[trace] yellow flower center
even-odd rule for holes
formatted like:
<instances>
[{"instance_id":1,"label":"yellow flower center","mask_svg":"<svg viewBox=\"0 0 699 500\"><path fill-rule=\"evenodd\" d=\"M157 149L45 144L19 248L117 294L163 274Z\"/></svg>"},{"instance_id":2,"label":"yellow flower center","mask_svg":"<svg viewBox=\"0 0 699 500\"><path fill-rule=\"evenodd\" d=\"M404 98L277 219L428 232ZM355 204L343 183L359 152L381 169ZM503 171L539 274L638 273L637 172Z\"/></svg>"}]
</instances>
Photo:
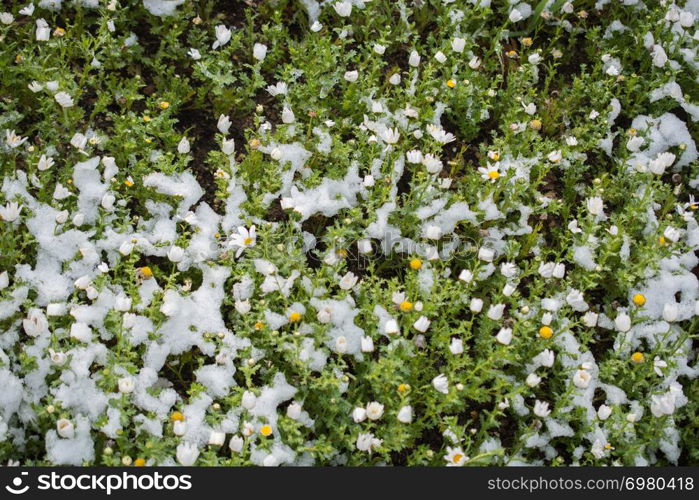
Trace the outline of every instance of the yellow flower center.
<instances>
[{"instance_id":1,"label":"yellow flower center","mask_svg":"<svg viewBox=\"0 0 699 500\"><path fill-rule=\"evenodd\" d=\"M175 411L171 414L170 419L173 421L184 421L184 417L182 413L178 411Z\"/></svg>"},{"instance_id":2,"label":"yellow flower center","mask_svg":"<svg viewBox=\"0 0 699 500\"><path fill-rule=\"evenodd\" d=\"M170 104L170 103L166 101L162 101L160 104L161 109L165 109L169 108Z\"/></svg>"},{"instance_id":3,"label":"yellow flower center","mask_svg":"<svg viewBox=\"0 0 699 500\"><path fill-rule=\"evenodd\" d=\"M542 128L542 124L541 120L537 119L535 119L530 121L530 127L535 130L539 130Z\"/></svg>"},{"instance_id":4,"label":"yellow flower center","mask_svg":"<svg viewBox=\"0 0 699 500\"><path fill-rule=\"evenodd\" d=\"M260 429L260 434L261 434L265 437L267 437L272 434L272 427L269 425L263 425Z\"/></svg>"},{"instance_id":5,"label":"yellow flower center","mask_svg":"<svg viewBox=\"0 0 699 500\"><path fill-rule=\"evenodd\" d=\"M141 467L145 466L146 462L145 459L141 458L137 458L134 462L133 465L137 467Z\"/></svg>"},{"instance_id":6,"label":"yellow flower center","mask_svg":"<svg viewBox=\"0 0 699 500\"><path fill-rule=\"evenodd\" d=\"M459 453L455 453L452 458L452 462L455 464L457 464L463 459L464 455Z\"/></svg>"},{"instance_id":7,"label":"yellow flower center","mask_svg":"<svg viewBox=\"0 0 699 500\"><path fill-rule=\"evenodd\" d=\"M450 79L446 82L446 85L450 88L454 88L456 86L456 82L454 80Z\"/></svg>"},{"instance_id":8,"label":"yellow flower center","mask_svg":"<svg viewBox=\"0 0 699 500\"><path fill-rule=\"evenodd\" d=\"M643 353L639 352L634 352L631 357L632 362L637 363L641 363L644 361L644 357Z\"/></svg>"},{"instance_id":9,"label":"yellow flower center","mask_svg":"<svg viewBox=\"0 0 699 500\"><path fill-rule=\"evenodd\" d=\"M407 391L409 387L409 385L404 383L402 383L398 385L398 392L403 393Z\"/></svg>"},{"instance_id":10,"label":"yellow flower center","mask_svg":"<svg viewBox=\"0 0 699 500\"><path fill-rule=\"evenodd\" d=\"M547 339L551 338L553 334L553 330L548 326L542 326L539 330L539 334L541 338Z\"/></svg>"},{"instance_id":11,"label":"yellow flower center","mask_svg":"<svg viewBox=\"0 0 699 500\"><path fill-rule=\"evenodd\" d=\"M149 122L151 120L150 116L146 115L142 117L144 122Z\"/></svg>"},{"instance_id":12,"label":"yellow flower center","mask_svg":"<svg viewBox=\"0 0 699 500\"><path fill-rule=\"evenodd\" d=\"M639 307L643 306L646 302L646 300L645 296L639 293L640 294L635 294L632 298L633 303L637 306Z\"/></svg>"},{"instance_id":13,"label":"yellow flower center","mask_svg":"<svg viewBox=\"0 0 699 500\"><path fill-rule=\"evenodd\" d=\"M420 269L422 266L422 261L419 259L412 259L409 264L411 269L416 270Z\"/></svg>"},{"instance_id":14,"label":"yellow flower center","mask_svg":"<svg viewBox=\"0 0 699 500\"><path fill-rule=\"evenodd\" d=\"M491 170L493 171L489 171L488 174L487 174L490 179L498 179L500 176L499 172L496 170Z\"/></svg>"},{"instance_id":15,"label":"yellow flower center","mask_svg":"<svg viewBox=\"0 0 699 500\"><path fill-rule=\"evenodd\" d=\"M259 321L254 324L255 331L256 330L260 330L264 327L264 323Z\"/></svg>"},{"instance_id":16,"label":"yellow flower center","mask_svg":"<svg viewBox=\"0 0 699 500\"><path fill-rule=\"evenodd\" d=\"M141 276L145 279L149 279L153 277L153 273L150 267L146 266L139 268L139 272Z\"/></svg>"},{"instance_id":17,"label":"yellow flower center","mask_svg":"<svg viewBox=\"0 0 699 500\"><path fill-rule=\"evenodd\" d=\"M252 244L253 243L253 239L249 237L246 237L243 242L245 246L248 246Z\"/></svg>"},{"instance_id":18,"label":"yellow flower center","mask_svg":"<svg viewBox=\"0 0 699 500\"><path fill-rule=\"evenodd\" d=\"M289 321L292 322L296 322L300 321L301 317L301 313L297 312L292 312L289 316Z\"/></svg>"},{"instance_id":19,"label":"yellow flower center","mask_svg":"<svg viewBox=\"0 0 699 500\"><path fill-rule=\"evenodd\" d=\"M411 302L407 301L402 301L399 305L399 309L404 312L408 312L412 310L413 309L413 305Z\"/></svg>"},{"instance_id":20,"label":"yellow flower center","mask_svg":"<svg viewBox=\"0 0 699 500\"><path fill-rule=\"evenodd\" d=\"M128 187L132 187L134 184L135 183L131 180L128 179L124 181L124 184Z\"/></svg>"}]
</instances>

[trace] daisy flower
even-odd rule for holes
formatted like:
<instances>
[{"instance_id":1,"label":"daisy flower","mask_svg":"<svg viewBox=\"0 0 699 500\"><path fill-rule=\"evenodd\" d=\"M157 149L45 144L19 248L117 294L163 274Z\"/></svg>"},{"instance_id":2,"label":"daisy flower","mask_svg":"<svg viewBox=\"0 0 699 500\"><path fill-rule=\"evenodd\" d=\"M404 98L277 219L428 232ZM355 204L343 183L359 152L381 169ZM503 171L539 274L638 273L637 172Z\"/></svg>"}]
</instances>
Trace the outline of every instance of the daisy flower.
<instances>
[{"instance_id":1,"label":"daisy flower","mask_svg":"<svg viewBox=\"0 0 699 500\"><path fill-rule=\"evenodd\" d=\"M229 245L238 249L236 253L236 258L238 258L246 248L255 246L256 240L256 230L254 224L248 229L243 226L238 228L238 233L230 236Z\"/></svg>"}]
</instances>

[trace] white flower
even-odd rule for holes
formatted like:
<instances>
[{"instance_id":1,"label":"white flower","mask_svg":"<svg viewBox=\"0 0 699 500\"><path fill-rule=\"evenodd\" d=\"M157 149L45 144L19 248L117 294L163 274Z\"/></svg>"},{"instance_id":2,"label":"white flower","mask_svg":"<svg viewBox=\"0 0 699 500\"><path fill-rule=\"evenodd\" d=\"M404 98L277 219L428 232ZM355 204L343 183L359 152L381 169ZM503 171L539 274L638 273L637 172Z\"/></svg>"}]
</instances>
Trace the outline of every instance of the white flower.
<instances>
[{"instance_id":1,"label":"white flower","mask_svg":"<svg viewBox=\"0 0 699 500\"><path fill-rule=\"evenodd\" d=\"M215 32L216 40L212 46L213 49L224 46L230 41L232 34L231 30L224 25L217 25L215 28Z\"/></svg>"},{"instance_id":2,"label":"white flower","mask_svg":"<svg viewBox=\"0 0 699 500\"><path fill-rule=\"evenodd\" d=\"M91 280L89 276L88 275L84 275L75 280L74 284L75 288L83 290L87 289L87 287L91 285Z\"/></svg>"},{"instance_id":3,"label":"white flower","mask_svg":"<svg viewBox=\"0 0 699 500\"><path fill-rule=\"evenodd\" d=\"M555 359L555 355L554 352L548 349L543 350L537 357L542 366L547 367L552 367Z\"/></svg>"},{"instance_id":4,"label":"white flower","mask_svg":"<svg viewBox=\"0 0 699 500\"><path fill-rule=\"evenodd\" d=\"M239 314L243 315L248 313L251 309L251 304L249 300L236 300L234 304L236 310Z\"/></svg>"},{"instance_id":5,"label":"white flower","mask_svg":"<svg viewBox=\"0 0 699 500\"><path fill-rule=\"evenodd\" d=\"M48 331L48 321L42 312L38 309L33 308L28 311L28 316L23 320L22 324L26 334L31 337L36 337Z\"/></svg>"},{"instance_id":6,"label":"white flower","mask_svg":"<svg viewBox=\"0 0 699 500\"><path fill-rule=\"evenodd\" d=\"M366 407L366 417L373 421L380 419L382 417L384 410L384 405L377 402L369 402Z\"/></svg>"},{"instance_id":7,"label":"white flower","mask_svg":"<svg viewBox=\"0 0 699 500\"><path fill-rule=\"evenodd\" d=\"M257 400L256 395L251 391L245 391L242 396L241 403L244 408L249 410L255 407Z\"/></svg>"},{"instance_id":8,"label":"white flower","mask_svg":"<svg viewBox=\"0 0 699 500\"><path fill-rule=\"evenodd\" d=\"M20 214L23 207L15 202L9 202L4 206L0 206L0 220L3 220L7 222L13 222L17 220Z\"/></svg>"},{"instance_id":9,"label":"white flower","mask_svg":"<svg viewBox=\"0 0 699 500\"><path fill-rule=\"evenodd\" d=\"M394 319L388 319L384 325L384 330L386 334L395 334L399 333L400 330L397 321Z\"/></svg>"},{"instance_id":10,"label":"white flower","mask_svg":"<svg viewBox=\"0 0 699 500\"><path fill-rule=\"evenodd\" d=\"M541 418L545 418L549 416L551 412L549 408L549 403L538 400L535 400L534 411L535 415Z\"/></svg>"},{"instance_id":11,"label":"white flower","mask_svg":"<svg viewBox=\"0 0 699 500\"><path fill-rule=\"evenodd\" d=\"M347 1L342 1L334 3L333 7L337 14L342 17L347 17L351 15L352 9L353 6L351 2Z\"/></svg>"},{"instance_id":12,"label":"white flower","mask_svg":"<svg viewBox=\"0 0 699 500\"><path fill-rule=\"evenodd\" d=\"M360 423L367 419L367 412L365 408L359 407L355 407L352 413L352 417L354 422L356 423Z\"/></svg>"},{"instance_id":13,"label":"white flower","mask_svg":"<svg viewBox=\"0 0 699 500\"><path fill-rule=\"evenodd\" d=\"M295 122L295 116L292 109L286 106L285 106L282 111L281 118L282 118L282 122L286 124L290 124Z\"/></svg>"},{"instance_id":14,"label":"white flower","mask_svg":"<svg viewBox=\"0 0 699 500\"><path fill-rule=\"evenodd\" d=\"M406 160L410 163L414 164L418 164L422 163L423 159L423 155L421 151L419 150L411 150L406 153Z\"/></svg>"},{"instance_id":15,"label":"white flower","mask_svg":"<svg viewBox=\"0 0 699 500\"><path fill-rule=\"evenodd\" d=\"M465 47L465 39L463 38L455 37L451 42L451 46L453 51L454 51L458 53L464 52L463 51Z\"/></svg>"},{"instance_id":16,"label":"white flower","mask_svg":"<svg viewBox=\"0 0 699 500\"><path fill-rule=\"evenodd\" d=\"M468 66L472 69L478 69L481 63L481 59L477 56L473 56L469 61Z\"/></svg>"},{"instance_id":17,"label":"white flower","mask_svg":"<svg viewBox=\"0 0 699 500\"><path fill-rule=\"evenodd\" d=\"M531 64L536 65L540 62L542 58L540 54L538 53L532 53L528 58L528 62Z\"/></svg>"},{"instance_id":18,"label":"white flower","mask_svg":"<svg viewBox=\"0 0 699 500\"><path fill-rule=\"evenodd\" d=\"M548 160L553 163L557 163L561 161L562 157L562 154L560 150L555 150L548 154L547 157Z\"/></svg>"},{"instance_id":19,"label":"white flower","mask_svg":"<svg viewBox=\"0 0 699 500\"><path fill-rule=\"evenodd\" d=\"M78 132L73 135L70 141L70 144L77 149L82 150L85 148L88 142L88 138L83 134Z\"/></svg>"},{"instance_id":20,"label":"white flower","mask_svg":"<svg viewBox=\"0 0 699 500\"><path fill-rule=\"evenodd\" d=\"M28 86L29 90L35 93L39 92L43 89L43 85L36 81L32 81Z\"/></svg>"},{"instance_id":21,"label":"white flower","mask_svg":"<svg viewBox=\"0 0 699 500\"><path fill-rule=\"evenodd\" d=\"M449 347L450 352L454 355L458 355L463 353L464 349L463 347L463 343L462 339L454 337L451 340Z\"/></svg>"},{"instance_id":22,"label":"white flower","mask_svg":"<svg viewBox=\"0 0 699 500\"><path fill-rule=\"evenodd\" d=\"M492 304L489 308L487 315L488 318L496 321L501 319L503 315L506 304Z\"/></svg>"},{"instance_id":23,"label":"white flower","mask_svg":"<svg viewBox=\"0 0 699 500\"><path fill-rule=\"evenodd\" d=\"M532 388L536 386L541 382L542 378L532 372L527 377L525 381L525 382L528 386Z\"/></svg>"},{"instance_id":24,"label":"white flower","mask_svg":"<svg viewBox=\"0 0 699 500\"><path fill-rule=\"evenodd\" d=\"M47 170L53 166L54 162L53 158L47 156L42 154L38 162L37 167L38 170L43 171Z\"/></svg>"},{"instance_id":25,"label":"white flower","mask_svg":"<svg viewBox=\"0 0 699 500\"><path fill-rule=\"evenodd\" d=\"M443 167L443 163L439 158L432 154L426 154L423 159L422 162L429 174L436 174L440 173Z\"/></svg>"},{"instance_id":26,"label":"white flower","mask_svg":"<svg viewBox=\"0 0 699 500\"><path fill-rule=\"evenodd\" d=\"M400 135L397 129L386 128L381 131L380 136L383 141L388 144L394 144L398 142Z\"/></svg>"},{"instance_id":27,"label":"white flower","mask_svg":"<svg viewBox=\"0 0 699 500\"><path fill-rule=\"evenodd\" d=\"M6 139L6 143L8 147L14 149L22 145L28 139L15 134L15 130L9 130L5 130Z\"/></svg>"},{"instance_id":28,"label":"white flower","mask_svg":"<svg viewBox=\"0 0 699 500\"><path fill-rule=\"evenodd\" d=\"M610 416L612 412L612 408L604 404L600 405L600 406L597 411L597 415L600 420L605 420Z\"/></svg>"},{"instance_id":29,"label":"white flower","mask_svg":"<svg viewBox=\"0 0 699 500\"><path fill-rule=\"evenodd\" d=\"M506 262L501 264L500 269L502 275L507 278L511 278L517 275L518 271L518 268L516 264L511 262Z\"/></svg>"},{"instance_id":30,"label":"white flower","mask_svg":"<svg viewBox=\"0 0 699 500\"><path fill-rule=\"evenodd\" d=\"M52 364L56 366L62 366L67 360L67 355L63 352L57 352L52 349L49 349L49 353L50 359Z\"/></svg>"},{"instance_id":31,"label":"white flower","mask_svg":"<svg viewBox=\"0 0 699 500\"><path fill-rule=\"evenodd\" d=\"M176 457L178 462L183 466L190 466L194 465L199 455L199 451L195 443L183 442L177 446L176 451Z\"/></svg>"},{"instance_id":32,"label":"white flower","mask_svg":"<svg viewBox=\"0 0 699 500\"><path fill-rule=\"evenodd\" d=\"M475 298L472 298L470 302L469 307L472 312L477 313L481 312L482 308L483 308L484 302L482 299L474 297Z\"/></svg>"},{"instance_id":33,"label":"white flower","mask_svg":"<svg viewBox=\"0 0 699 500\"><path fill-rule=\"evenodd\" d=\"M464 269L460 272L458 279L466 283L470 283L473 279L473 274L470 270Z\"/></svg>"},{"instance_id":34,"label":"white flower","mask_svg":"<svg viewBox=\"0 0 699 500\"><path fill-rule=\"evenodd\" d=\"M664 49L661 45L657 44L652 47L652 62L654 66L661 68L668 62L668 57Z\"/></svg>"},{"instance_id":35,"label":"white flower","mask_svg":"<svg viewBox=\"0 0 699 500\"><path fill-rule=\"evenodd\" d=\"M3 12L1 13L0 14L0 23L7 25L11 24L14 20L14 17L11 13L7 12Z\"/></svg>"},{"instance_id":36,"label":"white flower","mask_svg":"<svg viewBox=\"0 0 699 500\"><path fill-rule=\"evenodd\" d=\"M8 271L3 271L0 275L0 290L5 289L9 284L9 276L7 272Z\"/></svg>"},{"instance_id":37,"label":"white flower","mask_svg":"<svg viewBox=\"0 0 699 500\"><path fill-rule=\"evenodd\" d=\"M402 423L407 424L412 422L413 416L413 410L411 405L407 405L400 408L397 415L397 420Z\"/></svg>"},{"instance_id":38,"label":"white flower","mask_svg":"<svg viewBox=\"0 0 699 500\"><path fill-rule=\"evenodd\" d=\"M371 337L365 336L361 338L361 351L365 353L373 352L374 350L374 345L373 340Z\"/></svg>"},{"instance_id":39,"label":"white flower","mask_svg":"<svg viewBox=\"0 0 699 500\"><path fill-rule=\"evenodd\" d=\"M301 404L295 401L293 401L287 408L287 416L292 419L296 420L301 416L302 408Z\"/></svg>"},{"instance_id":40,"label":"white flower","mask_svg":"<svg viewBox=\"0 0 699 500\"><path fill-rule=\"evenodd\" d=\"M181 262L185 254L185 250L181 247L175 245L171 247L168 251L167 256L170 261L174 263Z\"/></svg>"},{"instance_id":41,"label":"white flower","mask_svg":"<svg viewBox=\"0 0 699 500\"><path fill-rule=\"evenodd\" d=\"M615 320L615 326L618 331L622 332L626 332L630 330L631 326L631 319L629 315L624 312L618 314Z\"/></svg>"},{"instance_id":42,"label":"white flower","mask_svg":"<svg viewBox=\"0 0 699 500\"><path fill-rule=\"evenodd\" d=\"M444 457L447 463L447 466L462 466L468 461L468 457L464 453L464 452L461 448L457 448L447 447L447 453Z\"/></svg>"},{"instance_id":43,"label":"white flower","mask_svg":"<svg viewBox=\"0 0 699 500\"><path fill-rule=\"evenodd\" d=\"M396 85L400 84L401 80L401 77L399 73L394 73L389 79L389 83L393 84L391 85Z\"/></svg>"},{"instance_id":44,"label":"white flower","mask_svg":"<svg viewBox=\"0 0 699 500\"><path fill-rule=\"evenodd\" d=\"M63 438L70 439L74 438L75 431L73 423L69 420L64 418L60 418L56 423L56 429L59 436Z\"/></svg>"},{"instance_id":45,"label":"white flower","mask_svg":"<svg viewBox=\"0 0 699 500\"><path fill-rule=\"evenodd\" d=\"M413 326L416 330L422 333L426 332L429 327L431 322L428 318L424 316L420 316L414 323Z\"/></svg>"},{"instance_id":46,"label":"white flower","mask_svg":"<svg viewBox=\"0 0 699 500\"><path fill-rule=\"evenodd\" d=\"M280 463L279 459L274 455L272 454L268 454L263 460L262 465L266 467L275 467L279 465Z\"/></svg>"},{"instance_id":47,"label":"white flower","mask_svg":"<svg viewBox=\"0 0 699 500\"><path fill-rule=\"evenodd\" d=\"M445 54L441 51L438 51L434 56L436 60L440 63L444 63L445 62L447 58Z\"/></svg>"},{"instance_id":48,"label":"white flower","mask_svg":"<svg viewBox=\"0 0 699 500\"><path fill-rule=\"evenodd\" d=\"M441 144L447 144L454 141L456 139L454 135L445 131L444 129L433 124L428 124L426 128L428 132L435 140Z\"/></svg>"},{"instance_id":49,"label":"white flower","mask_svg":"<svg viewBox=\"0 0 699 500\"><path fill-rule=\"evenodd\" d=\"M261 61L265 59L268 49L269 48L265 45L260 43L255 43L253 47L253 56L256 60Z\"/></svg>"},{"instance_id":50,"label":"white flower","mask_svg":"<svg viewBox=\"0 0 699 500\"><path fill-rule=\"evenodd\" d=\"M449 390L448 389L448 380L445 374L440 374L432 380L432 384L435 390L439 392L444 394L448 394Z\"/></svg>"},{"instance_id":51,"label":"white flower","mask_svg":"<svg viewBox=\"0 0 699 500\"><path fill-rule=\"evenodd\" d=\"M671 226L667 226L663 232L663 236L667 239L673 242L677 242L681 237L683 233L682 234L682 230L676 228Z\"/></svg>"},{"instance_id":52,"label":"white flower","mask_svg":"<svg viewBox=\"0 0 699 500\"><path fill-rule=\"evenodd\" d=\"M556 263L553 269L552 275L554 278L561 279L565 276L565 264L561 263Z\"/></svg>"},{"instance_id":53,"label":"white flower","mask_svg":"<svg viewBox=\"0 0 699 500\"><path fill-rule=\"evenodd\" d=\"M127 394L133 392L135 387L135 378L128 376L127 377L123 377L118 380L118 386L119 392L123 394Z\"/></svg>"},{"instance_id":54,"label":"white flower","mask_svg":"<svg viewBox=\"0 0 699 500\"><path fill-rule=\"evenodd\" d=\"M535 114L537 110L537 106L533 103L526 104L526 105L523 103L524 110L526 114L530 115L534 115Z\"/></svg>"},{"instance_id":55,"label":"white flower","mask_svg":"<svg viewBox=\"0 0 699 500\"><path fill-rule=\"evenodd\" d=\"M654 359L654 365L653 363L655 373L660 377L664 376L663 372L662 371L663 368L667 368L668 364L663 360L656 356Z\"/></svg>"},{"instance_id":56,"label":"white flower","mask_svg":"<svg viewBox=\"0 0 699 500\"><path fill-rule=\"evenodd\" d=\"M583 317L583 324L588 327L591 328L595 327L597 325L598 315L598 314L591 311L588 311Z\"/></svg>"},{"instance_id":57,"label":"white flower","mask_svg":"<svg viewBox=\"0 0 699 500\"><path fill-rule=\"evenodd\" d=\"M483 261L488 262L492 262L495 256L495 252L493 249L486 247L481 247L479 250L478 254L478 258Z\"/></svg>"},{"instance_id":58,"label":"white flower","mask_svg":"<svg viewBox=\"0 0 699 500\"><path fill-rule=\"evenodd\" d=\"M241 436L236 434L236 435L232 436L229 442L229 448L232 452L236 453L240 453L242 450L244 446L244 440Z\"/></svg>"},{"instance_id":59,"label":"white flower","mask_svg":"<svg viewBox=\"0 0 699 500\"><path fill-rule=\"evenodd\" d=\"M54 95L54 98L59 105L64 108L68 108L73 106L74 102L72 98L68 93L64 92L59 92Z\"/></svg>"},{"instance_id":60,"label":"white flower","mask_svg":"<svg viewBox=\"0 0 699 500\"><path fill-rule=\"evenodd\" d=\"M410 54L408 62L410 66L415 67L419 65L421 58L417 51L413 50L412 50Z\"/></svg>"},{"instance_id":61,"label":"white flower","mask_svg":"<svg viewBox=\"0 0 699 500\"><path fill-rule=\"evenodd\" d=\"M383 55L385 53L386 47L383 45L379 44L375 44L373 47L373 51L377 54L379 55Z\"/></svg>"},{"instance_id":62,"label":"white flower","mask_svg":"<svg viewBox=\"0 0 699 500\"><path fill-rule=\"evenodd\" d=\"M363 451L370 453L380 447L383 441L377 438L371 433L360 433L357 439L356 446L358 450Z\"/></svg>"},{"instance_id":63,"label":"white flower","mask_svg":"<svg viewBox=\"0 0 699 500\"><path fill-rule=\"evenodd\" d=\"M601 197L596 196L586 199L586 205L587 209L590 214L595 216L604 215L604 205L603 201Z\"/></svg>"},{"instance_id":64,"label":"white flower","mask_svg":"<svg viewBox=\"0 0 699 500\"><path fill-rule=\"evenodd\" d=\"M585 302L583 294L579 290L571 289L571 291L567 294L566 298L566 302L570 305L572 309L578 312L583 312L588 310L589 308L588 304Z\"/></svg>"},{"instance_id":65,"label":"white flower","mask_svg":"<svg viewBox=\"0 0 699 500\"><path fill-rule=\"evenodd\" d=\"M576 371L573 377L573 382L576 387L581 388L587 388L592 377L588 371L583 369L581 369Z\"/></svg>"},{"instance_id":66,"label":"white flower","mask_svg":"<svg viewBox=\"0 0 699 500\"><path fill-rule=\"evenodd\" d=\"M35 35L37 41L48 41L50 38L51 31L49 26L45 19L41 18L36 20L36 30Z\"/></svg>"},{"instance_id":67,"label":"white flower","mask_svg":"<svg viewBox=\"0 0 699 500\"><path fill-rule=\"evenodd\" d=\"M662 314L663 319L668 322L673 322L677 320L679 311L678 307L676 303L665 303L663 307Z\"/></svg>"},{"instance_id":68,"label":"white flower","mask_svg":"<svg viewBox=\"0 0 699 500\"><path fill-rule=\"evenodd\" d=\"M187 427L186 421L178 420L173 423L173 433L177 436L182 436L186 433Z\"/></svg>"},{"instance_id":69,"label":"white flower","mask_svg":"<svg viewBox=\"0 0 699 500\"><path fill-rule=\"evenodd\" d=\"M232 123L230 119L227 115L221 114L218 119L217 123L217 127L219 131L223 134L227 134L230 128Z\"/></svg>"},{"instance_id":70,"label":"white flower","mask_svg":"<svg viewBox=\"0 0 699 500\"><path fill-rule=\"evenodd\" d=\"M214 446L221 446L224 444L226 435L224 432L212 430L209 435L208 444Z\"/></svg>"},{"instance_id":71,"label":"white flower","mask_svg":"<svg viewBox=\"0 0 699 500\"><path fill-rule=\"evenodd\" d=\"M335 344L335 348L337 352L342 354L346 352L348 347L347 340L345 336L340 336L336 339Z\"/></svg>"},{"instance_id":72,"label":"white flower","mask_svg":"<svg viewBox=\"0 0 699 500\"><path fill-rule=\"evenodd\" d=\"M116 296L114 310L122 312L126 312L130 310L132 303L132 299L128 296L124 294L120 294L117 298Z\"/></svg>"},{"instance_id":73,"label":"white flower","mask_svg":"<svg viewBox=\"0 0 699 500\"><path fill-rule=\"evenodd\" d=\"M316 20L311 26L310 28L313 33L317 32L321 30L323 26L320 22Z\"/></svg>"},{"instance_id":74,"label":"white flower","mask_svg":"<svg viewBox=\"0 0 699 500\"><path fill-rule=\"evenodd\" d=\"M183 136L181 140L179 141L177 149L178 153L183 154L188 154L190 151L190 143L186 136Z\"/></svg>"},{"instance_id":75,"label":"white flower","mask_svg":"<svg viewBox=\"0 0 699 500\"><path fill-rule=\"evenodd\" d=\"M186 54L194 60L200 60L202 56L201 55L200 51L194 48L190 48Z\"/></svg>"},{"instance_id":76,"label":"white flower","mask_svg":"<svg viewBox=\"0 0 699 500\"><path fill-rule=\"evenodd\" d=\"M21 9L20 8L19 14L22 15L27 16L31 16L34 12L35 7L32 1L29 4Z\"/></svg>"},{"instance_id":77,"label":"white flower","mask_svg":"<svg viewBox=\"0 0 699 500\"><path fill-rule=\"evenodd\" d=\"M525 18L524 17L521 12L517 9L515 7L510 13L508 17L510 22L515 23L520 21Z\"/></svg>"},{"instance_id":78,"label":"white flower","mask_svg":"<svg viewBox=\"0 0 699 500\"><path fill-rule=\"evenodd\" d=\"M236 258L240 256L245 249L254 246L256 242L256 230L254 225L253 225L248 229L243 226L238 227L237 234L232 234L229 240L229 246L237 247Z\"/></svg>"},{"instance_id":79,"label":"white flower","mask_svg":"<svg viewBox=\"0 0 699 500\"><path fill-rule=\"evenodd\" d=\"M356 82L359 74L357 70L351 70L353 71L348 71L344 73L344 79L349 82Z\"/></svg>"}]
</instances>

